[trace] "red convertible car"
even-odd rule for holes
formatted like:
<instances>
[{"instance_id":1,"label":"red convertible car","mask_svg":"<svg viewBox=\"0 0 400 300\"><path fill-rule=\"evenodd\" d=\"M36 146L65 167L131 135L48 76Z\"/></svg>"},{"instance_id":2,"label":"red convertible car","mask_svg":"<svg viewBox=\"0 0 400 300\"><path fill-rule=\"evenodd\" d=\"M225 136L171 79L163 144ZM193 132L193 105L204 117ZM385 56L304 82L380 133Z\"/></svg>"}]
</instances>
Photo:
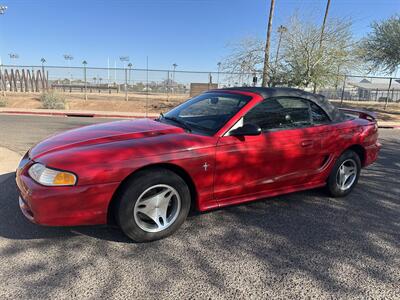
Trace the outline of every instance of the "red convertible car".
<instances>
[{"instance_id":1,"label":"red convertible car","mask_svg":"<svg viewBox=\"0 0 400 300\"><path fill-rule=\"evenodd\" d=\"M115 220L127 236L138 242L151 241L168 236L179 228L192 208L202 211L292 192L325 186L330 195L340 197L349 194L358 181L361 169L376 160L380 147L376 122L372 113L353 111L344 112L333 106L321 96L290 88L249 88L213 89L189 100L156 119L125 120L89 126L68 131L51 137L34 146L23 158L17 170L16 180L20 193L20 206L25 216L35 223L53 226L64 226L102 224Z\"/></svg>"}]
</instances>

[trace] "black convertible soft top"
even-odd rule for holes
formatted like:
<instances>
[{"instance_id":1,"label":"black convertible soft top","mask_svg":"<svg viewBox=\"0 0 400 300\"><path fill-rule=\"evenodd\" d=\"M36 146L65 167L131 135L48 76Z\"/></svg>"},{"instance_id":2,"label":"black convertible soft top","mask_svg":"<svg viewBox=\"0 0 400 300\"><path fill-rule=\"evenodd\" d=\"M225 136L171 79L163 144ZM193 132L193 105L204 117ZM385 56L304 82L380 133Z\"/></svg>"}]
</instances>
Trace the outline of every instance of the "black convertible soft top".
<instances>
[{"instance_id":1,"label":"black convertible soft top","mask_svg":"<svg viewBox=\"0 0 400 300\"><path fill-rule=\"evenodd\" d=\"M299 89L282 87L277 88L249 87L235 87L208 91L211 92L236 91L241 91L255 93L261 95L264 99L271 98L280 97L284 97L303 98L311 101L315 103L325 111L333 122L339 122L345 120L345 115L337 108L330 103L323 95L319 95L307 92Z\"/></svg>"}]
</instances>

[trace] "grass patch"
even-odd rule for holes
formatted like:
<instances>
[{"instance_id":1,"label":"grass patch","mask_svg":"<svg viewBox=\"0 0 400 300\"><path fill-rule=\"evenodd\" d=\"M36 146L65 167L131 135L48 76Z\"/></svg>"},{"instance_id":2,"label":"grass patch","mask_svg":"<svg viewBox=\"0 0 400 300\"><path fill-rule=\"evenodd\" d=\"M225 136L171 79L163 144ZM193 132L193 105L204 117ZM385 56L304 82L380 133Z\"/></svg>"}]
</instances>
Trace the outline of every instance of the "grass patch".
<instances>
[{"instance_id":1,"label":"grass patch","mask_svg":"<svg viewBox=\"0 0 400 300\"><path fill-rule=\"evenodd\" d=\"M58 94L54 92L49 92L41 94L40 99L42 103L42 107L46 109L64 109L66 108L66 104L65 97L62 95Z\"/></svg>"},{"instance_id":2,"label":"grass patch","mask_svg":"<svg viewBox=\"0 0 400 300\"><path fill-rule=\"evenodd\" d=\"M0 107L6 107L7 105L7 101L4 97L0 97Z\"/></svg>"}]
</instances>

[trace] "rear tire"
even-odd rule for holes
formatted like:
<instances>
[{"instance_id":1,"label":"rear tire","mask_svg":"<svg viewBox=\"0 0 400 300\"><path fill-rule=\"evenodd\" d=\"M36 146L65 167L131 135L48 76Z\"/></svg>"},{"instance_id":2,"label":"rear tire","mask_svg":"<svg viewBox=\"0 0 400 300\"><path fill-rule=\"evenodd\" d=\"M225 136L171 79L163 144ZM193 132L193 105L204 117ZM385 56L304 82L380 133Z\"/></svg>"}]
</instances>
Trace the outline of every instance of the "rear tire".
<instances>
[{"instance_id":1,"label":"rear tire","mask_svg":"<svg viewBox=\"0 0 400 300\"><path fill-rule=\"evenodd\" d=\"M169 170L161 168L156 168L152 169L140 171L127 183L116 206L116 219L121 229L128 237L136 242L147 242L156 240L167 237L176 231L182 224L185 220L190 209L191 198L189 189L184 180L175 173Z\"/></svg>"},{"instance_id":2,"label":"rear tire","mask_svg":"<svg viewBox=\"0 0 400 300\"><path fill-rule=\"evenodd\" d=\"M351 150L347 150L338 158L328 178L327 183L327 189L330 195L334 197L343 197L349 194L357 184L359 178L361 167L361 163L360 158L357 153Z\"/></svg>"}]
</instances>

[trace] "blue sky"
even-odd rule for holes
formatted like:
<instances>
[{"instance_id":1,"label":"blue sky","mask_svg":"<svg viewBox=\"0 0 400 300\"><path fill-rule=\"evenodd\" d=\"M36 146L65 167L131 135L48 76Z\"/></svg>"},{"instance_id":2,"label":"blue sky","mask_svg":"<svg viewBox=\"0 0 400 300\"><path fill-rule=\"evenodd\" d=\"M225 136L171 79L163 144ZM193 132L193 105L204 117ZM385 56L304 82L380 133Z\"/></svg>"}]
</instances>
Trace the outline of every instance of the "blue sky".
<instances>
[{"instance_id":1,"label":"blue sky","mask_svg":"<svg viewBox=\"0 0 400 300\"><path fill-rule=\"evenodd\" d=\"M40 58L45 57L49 65L66 65L62 55L66 53L75 56L72 65L79 65L85 58L90 66L107 66L107 56L113 65L116 59L118 67L122 66L118 59L122 55L128 55L136 68L145 68L147 55L149 58L149 68L169 69L173 63L177 63L180 70L196 70L207 71L216 70L216 65L228 52L227 44L246 36L265 37L269 0L134 0L128 1L80 0L59 1L53 0L14 0L10 1L0 0L0 4L8 6L6 13L0 16L0 55L4 64L11 63L7 53L18 53L20 57L17 62L21 64L40 64ZM360 37L368 32L371 21L385 19L400 11L400 0L331 0L330 17L349 17L353 19L353 30L356 37ZM276 0L276 8L274 20L274 32L280 24L284 24L293 13L304 14L321 22L326 4L326 0Z\"/></svg>"}]
</instances>

